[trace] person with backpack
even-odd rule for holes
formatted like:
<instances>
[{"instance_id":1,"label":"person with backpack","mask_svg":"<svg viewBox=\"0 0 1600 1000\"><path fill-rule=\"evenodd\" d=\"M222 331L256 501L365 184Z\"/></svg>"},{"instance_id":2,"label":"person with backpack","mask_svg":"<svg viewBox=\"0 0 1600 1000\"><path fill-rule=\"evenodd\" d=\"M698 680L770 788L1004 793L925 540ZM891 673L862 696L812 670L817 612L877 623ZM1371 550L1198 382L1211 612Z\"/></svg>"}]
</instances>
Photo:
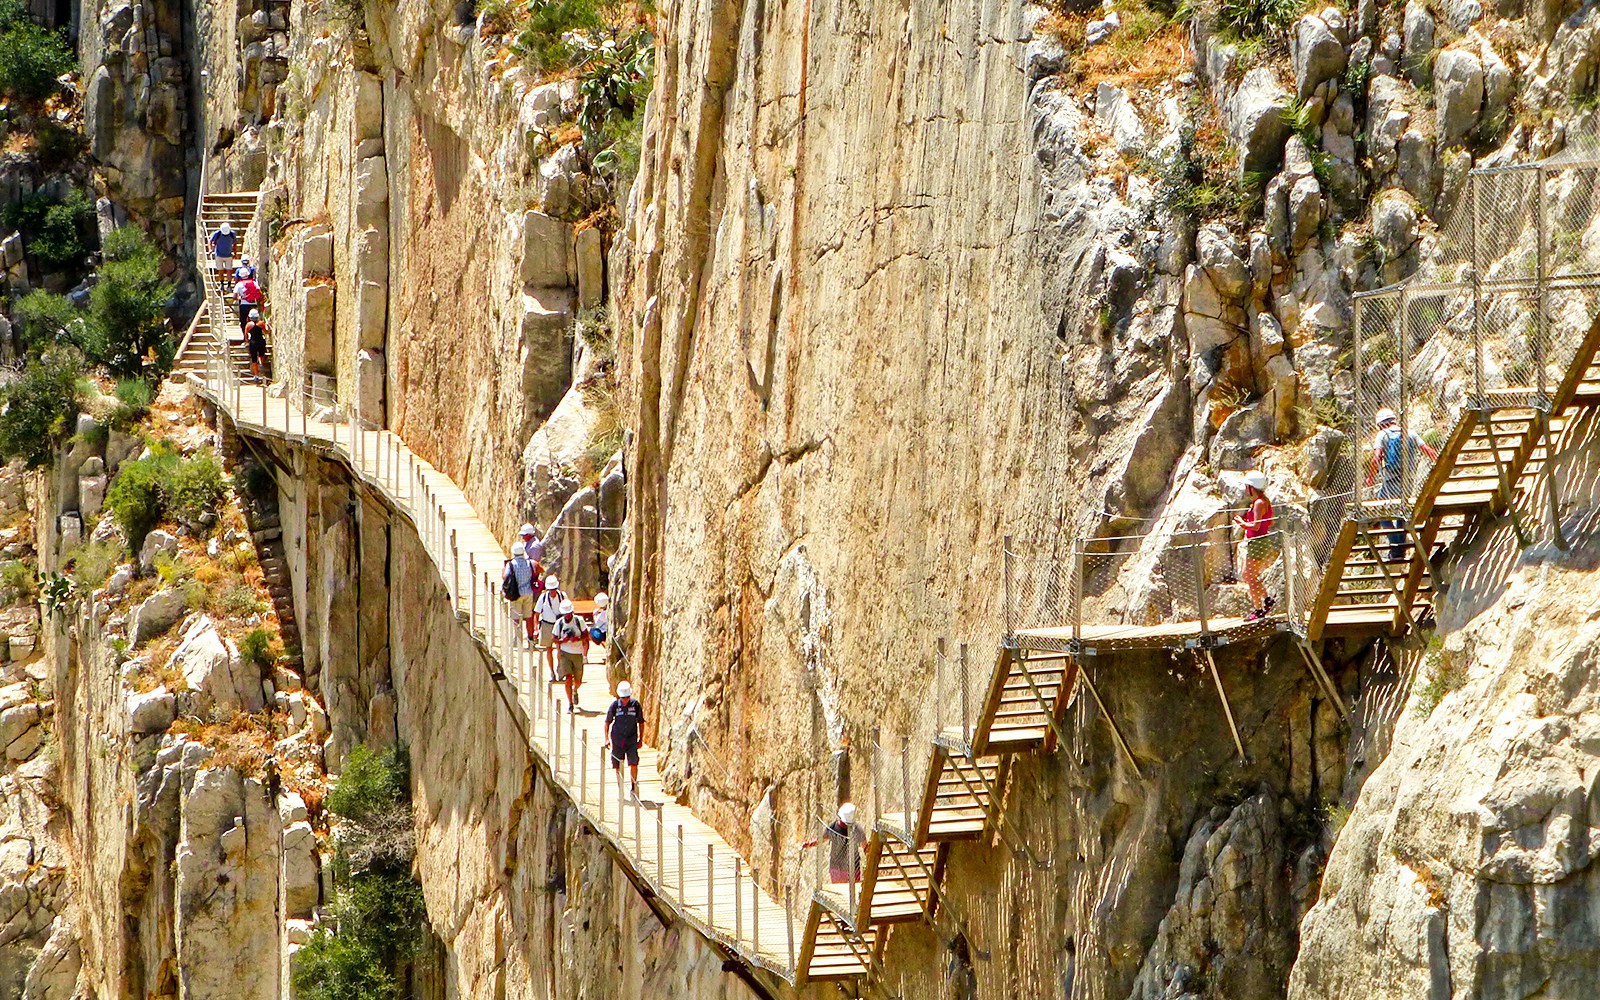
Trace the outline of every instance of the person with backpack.
<instances>
[{"instance_id":1,"label":"person with backpack","mask_svg":"<svg viewBox=\"0 0 1600 1000\"><path fill-rule=\"evenodd\" d=\"M1366 487L1376 486L1375 498L1382 500L1403 499L1407 493L1407 479L1417 471L1419 452L1432 461L1437 459L1437 452L1413 433L1402 431L1396 412L1386 407L1378 410L1375 416L1376 431L1372 443L1372 453L1365 479ZM1388 557L1391 562L1406 561L1405 535L1402 522L1396 518L1377 521L1379 527L1389 529L1388 540L1389 544Z\"/></svg>"},{"instance_id":2,"label":"person with backpack","mask_svg":"<svg viewBox=\"0 0 1600 1000\"><path fill-rule=\"evenodd\" d=\"M259 310L264 300L264 294L254 278L247 278L236 283L233 287L232 293L239 310L239 319L241 328L245 327L253 310Z\"/></svg>"},{"instance_id":3,"label":"person with backpack","mask_svg":"<svg viewBox=\"0 0 1600 1000\"><path fill-rule=\"evenodd\" d=\"M552 574L545 578L543 588L536 598L534 610L539 628L537 647L543 650L543 661L553 684L561 679L556 674L556 661L554 639L554 626L561 616L560 606L568 597L560 590L558 578Z\"/></svg>"},{"instance_id":4,"label":"person with backpack","mask_svg":"<svg viewBox=\"0 0 1600 1000\"><path fill-rule=\"evenodd\" d=\"M267 355L267 328L259 309L252 309L244 329L247 353L252 377L259 383L262 378L262 367Z\"/></svg>"},{"instance_id":5,"label":"person with backpack","mask_svg":"<svg viewBox=\"0 0 1600 1000\"><path fill-rule=\"evenodd\" d=\"M605 719L605 748L610 750L610 757L619 787L620 798L621 766L625 759L630 768L632 797L637 801L639 794L638 775L640 739L645 720L642 705L634 698L631 684L625 680L617 684L617 697L608 708Z\"/></svg>"},{"instance_id":6,"label":"person with backpack","mask_svg":"<svg viewBox=\"0 0 1600 1000\"><path fill-rule=\"evenodd\" d=\"M515 626L520 626L532 646L529 621L533 615L535 596L533 588L535 576L532 564L526 557L524 544L520 540L513 545L512 556L504 565L502 579L502 596L508 603L511 617Z\"/></svg>"},{"instance_id":7,"label":"person with backpack","mask_svg":"<svg viewBox=\"0 0 1600 1000\"><path fill-rule=\"evenodd\" d=\"M595 611L591 619L590 636L593 642L602 645L607 641L609 630L609 598L607 592L601 591L596 594L594 599Z\"/></svg>"},{"instance_id":8,"label":"person with backpack","mask_svg":"<svg viewBox=\"0 0 1600 1000\"><path fill-rule=\"evenodd\" d=\"M236 282L248 279L255 279L257 275L256 269L248 256L241 256L239 265L233 270L233 280Z\"/></svg>"},{"instance_id":9,"label":"person with backpack","mask_svg":"<svg viewBox=\"0 0 1600 1000\"><path fill-rule=\"evenodd\" d=\"M558 648L556 676L564 685L568 698L569 713L576 712L579 702L579 689L582 682L588 643L588 634L582 620L575 615L575 607L571 600L563 598L559 605L559 616L552 627L552 636Z\"/></svg>"},{"instance_id":10,"label":"person with backpack","mask_svg":"<svg viewBox=\"0 0 1600 1000\"><path fill-rule=\"evenodd\" d=\"M1242 577L1247 587L1252 609L1245 617L1245 621L1263 620L1271 610L1275 602L1267 592L1261 576L1281 552L1281 539L1274 531L1274 514L1273 505L1266 495L1267 478L1260 470L1250 470L1244 477L1247 502L1246 513L1233 517L1233 523L1242 530L1245 538L1245 557Z\"/></svg>"},{"instance_id":11,"label":"person with backpack","mask_svg":"<svg viewBox=\"0 0 1600 1000\"><path fill-rule=\"evenodd\" d=\"M234 268L234 256L238 239L229 222L223 220L218 229L208 239L208 246L214 256L214 266L218 283L225 288Z\"/></svg>"}]
</instances>

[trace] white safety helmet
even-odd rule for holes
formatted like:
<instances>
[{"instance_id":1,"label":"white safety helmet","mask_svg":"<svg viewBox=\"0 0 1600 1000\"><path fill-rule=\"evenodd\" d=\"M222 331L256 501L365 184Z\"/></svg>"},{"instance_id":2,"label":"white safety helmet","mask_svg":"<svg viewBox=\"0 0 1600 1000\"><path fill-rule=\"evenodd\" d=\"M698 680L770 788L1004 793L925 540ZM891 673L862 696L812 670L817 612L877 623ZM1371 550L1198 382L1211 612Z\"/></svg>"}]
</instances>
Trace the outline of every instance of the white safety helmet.
<instances>
[{"instance_id":1,"label":"white safety helmet","mask_svg":"<svg viewBox=\"0 0 1600 1000\"><path fill-rule=\"evenodd\" d=\"M596 594L594 600L595 606L599 609L604 609L609 607L609 598L606 592L602 591Z\"/></svg>"},{"instance_id":2,"label":"white safety helmet","mask_svg":"<svg viewBox=\"0 0 1600 1000\"><path fill-rule=\"evenodd\" d=\"M563 600L560 602L559 609L560 613L564 615L571 614L574 612L574 605L572 601L568 600Z\"/></svg>"},{"instance_id":3,"label":"white safety helmet","mask_svg":"<svg viewBox=\"0 0 1600 1000\"><path fill-rule=\"evenodd\" d=\"M557 576L553 574L546 576L545 583L545 588L548 590L555 590L559 589L559 582Z\"/></svg>"},{"instance_id":4,"label":"white safety helmet","mask_svg":"<svg viewBox=\"0 0 1600 1000\"><path fill-rule=\"evenodd\" d=\"M1389 408L1385 407L1379 409L1374 416L1376 426L1381 427L1397 421L1398 417L1395 411Z\"/></svg>"},{"instance_id":5,"label":"white safety helmet","mask_svg":"<svg viewBox=\"0 0 1600 1000\"><path fill-rule=\"evenodd\" d=\"M535 527L530 523L523 523L519 530L519 535L523 537L527 537L535 535L537 532Z\"/></svg>"},{"instance_id":6,"label":"white safety helmet","mask_svg":"<svg viewBox=\"0 0 1600 1000\"><path fill-rule=\"evenodd\" d=\"M249 314L249 318L253 319L257 319L261 318L261 314L259 309L252 309Z\"/></svg>"},{"instance_id":7,"label":"white safety helmet","mask_svg":"<svg viewBox=\"0 0 1600 1000\"><path fill-rule=\"evenodd\" d=\"M617 688L617 695L621 698L630 698L633 694L633 690L631 684L625 680L618 683Z\"/></svg>"},{"instance_id":8,"label":"white safety helmet","mask_svg":"<svg viewBox=\"0 0 1600 1000\"><path fill-rule=\"evenodd\" d=\"M524 543L519 540L513 544L512 551L513 557L524 557L526 554L526 548Z\"/></svg>"},{"instance_id":9,"label":"white safety helmet","mask_svg":"<svg viewBox=\"0 0 1600 1000\"><path fill-rule=\"evenodd\" d=\"M250 257L247 255L243 255L241 258L241 265L249 265L250 261Z\"/></svg>"},{"instance_id":10,"label":"white safety helmet","mask_svg":"<svg viewBox=\"0 0 1600 1000\"><path fill-rule=\"evenodd\" d=\"M846 824L850 824L854 822L856 816L857 810L856 806L850 802L845 802L838 807L838 818Z\"/></svg>"},{"instance_id":11,"label":"white safety helmet","mask_svg":"<svg viewBox=\"0 0 1600 1000\"><path fill-rule=\"evenodd\" d=\"M1246 485L1260 491L1265 491L1268 481L1264 473L1258 470L1251 470L1244 475L1243 480Z\"/></svg>"},{"instance_id":12,"label":"white safety helmet","mask_svg":"<svg viewBox=\"0 0 1600 1000\"><path fill-rule=\"evenodd\" d=\"M223 221L219 227L219 231L223 233L231 233L232 229L231 224L227 221Z\"/></svg>"}]
</instances>

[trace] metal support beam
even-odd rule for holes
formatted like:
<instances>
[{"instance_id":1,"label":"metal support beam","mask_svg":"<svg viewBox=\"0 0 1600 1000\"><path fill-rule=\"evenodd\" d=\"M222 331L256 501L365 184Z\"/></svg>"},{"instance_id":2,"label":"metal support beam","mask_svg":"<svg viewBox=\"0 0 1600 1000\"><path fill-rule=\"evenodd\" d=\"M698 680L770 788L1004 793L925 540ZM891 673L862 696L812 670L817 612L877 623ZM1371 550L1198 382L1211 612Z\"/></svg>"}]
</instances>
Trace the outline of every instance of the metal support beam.
<instances>
[{"instance_id":1,"label":"metal support beam","mask_svg":"<svg viewBox=\"0 0 1600 1000\"><path fill-rule=\"evenodd\" d=\"M1340 696L1331 678L1327 673L1314 649L1308 641L1301 639L1295 642L1303 660L1323 691L1336 707L1348 727L1351 723L1350 712Z\"/></svg>"},{"instance_id":2,"label":"metal support beam","mask_svg":"<svg viewBox=\"0 0 1600 1000\"><path fill-rule=\"evenodd\" d=\"M1136 777L1142 781L1143 776L1137 761L1116 724L1113 716L1100 696L1085 666L1080 663L1079 676L1093 698L1107 722L1116 745L1126 758Z\"/></svg>"},{"instance_id":3,"label":"metal support beam","mask_svg":"<svg viewBox=\"0 0 1600 1000\"><path fill-rule=\"evenodd\" d=\"M1559 476L1556 470L1555 455L1555 443L1551 433L1550 422L1550 414L1543 410L1538 410L1539 434L1544 438L1547 495L1553 542L1560 551L1569 551L1569 543L1565 535L1561 520L1560 508L1561 496Z\"/></svg>"},{"instance_id":4,"label":"metal support beam","mask_svg":"<svg viewBox=\"0 0 1600 1000\"><path fill-rule=\"evenodd\" d=\"M1237 749L1241 761L1247 759L1239 732L1216 665L1211 649L1205 647L1202 651L1206 660L1224 711L1225 717Z\"/></svg>"}]
</instances>

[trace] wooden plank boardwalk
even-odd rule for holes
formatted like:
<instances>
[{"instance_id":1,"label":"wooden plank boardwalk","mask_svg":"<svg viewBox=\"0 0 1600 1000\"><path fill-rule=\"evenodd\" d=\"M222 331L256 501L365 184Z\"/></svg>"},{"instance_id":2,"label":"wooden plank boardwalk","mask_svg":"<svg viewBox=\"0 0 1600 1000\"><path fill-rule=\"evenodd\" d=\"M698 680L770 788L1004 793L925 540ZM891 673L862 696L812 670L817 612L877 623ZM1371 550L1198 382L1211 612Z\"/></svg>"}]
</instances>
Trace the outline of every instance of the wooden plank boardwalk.
<instances>
[{"instance_id":1,"label":"wooden plank boardwalk","mask_svg":"<svg viewBox=\"0 0 1600 1000\"><path fill-rule=\"evenodd\" d=\"M534 652L517 640L498 590L500 568L508 554L455 483L386 430L356 429L344 419L322 420L257 385L242 384L212 363L209 372L189 374L191 388L226 413L238 432L307 449L340 462L399 517L414 524L453 602L457 617L496 668L504 700L516 713L538 762L590 825L600 833L630 877L676 916L745 964L793 982L806 915L793 904L791 889L782 901L754 877L751 868L720 835L662 789L656 749L641 749L639 800L628 798L607 764L603 715L612 698L603 664L591 664L578 694L579 711L568 712L562 687L550 681ZM851 969L850 948L825 946L815 959L841 971Z\"/></svg>"}]
</instances>

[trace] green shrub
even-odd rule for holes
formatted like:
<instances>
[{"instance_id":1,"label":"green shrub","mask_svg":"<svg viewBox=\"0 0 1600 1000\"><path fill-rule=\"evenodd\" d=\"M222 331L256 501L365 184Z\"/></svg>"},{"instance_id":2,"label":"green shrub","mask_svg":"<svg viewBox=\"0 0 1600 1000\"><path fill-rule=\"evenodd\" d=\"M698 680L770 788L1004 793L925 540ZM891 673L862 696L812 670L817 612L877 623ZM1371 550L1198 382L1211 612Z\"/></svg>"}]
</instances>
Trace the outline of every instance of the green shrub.
<instances>
[{"instance_id":1,"label":"green shrub","mask_svg":"<svg viewBox=\"0 0 1600 1000\"><path fill-rule=\"evenodd\" d=\"M81 354L71 347L62 345L50 349L34 357L16 378L0 388L0 454L7 459L22 458L31 469L50 464L59 444L67 438L75 426L82 401L80 382L84 361Z\"/></svg>"},{"instance_id":2,"label":"green shrub","mask_svg":"<svg viewBox=\"0 0 1600 1000\"><path fill-rule=\"evenodd\" d=\"M253 587L246 584L239 584L225 591L217 602L219 609L225 614L236 617L243 617L266 610Z\"/></svg>"},{"instance_id":3,"label":"green shrub","mask_svg":"<svg viewBox=\"0 0 1600 1000\"><path fill-rule=\"evenodd\" d=\"M249 460L242 460L236 466L231 478L234 492L242 498L247 498L254 502L258 502L269 497L275 488L275 480L270 471L259 463Z\"/></svg>"},{"instance_id":4,"label":"green shrub","mask_svg":"<svg viewBox=\"0 0 1600 1000\"><path fill-rule=\"evenodd\" d=\"M80 591L88 593L102 586L122 560L124 553L121 547L109 540L86 542L71 555L73 563L73 575Z\"/></svg>"},{"instance_id":5,"label":"green shrub","mask_svg":"<svg viewBox=\"0 0 1600 1000\"><path fill-rule=\"evenodd\" d=\"M1219 32L1225 39L1239 40L1260 38L1287 29L1308 5L1305 0L1221 0L1217 20Z\"/></svg>"},{"instance_id":6,"label":"green shrub","mask_svg":"<svg viewBox=\"0 0 1600 1000\"><path fill-rule=\"evenodd\" d=\"M276 644L273 634L265 628L258 627L250 630L239 641L238 646L241 657L247 662L260 667L270 666L277 658Z\"/></svg>"},{"instance_id":7,"label":"green shrub","mask_svg":"<svg viewBox=\"0 0 1600 1000\"><path fill-rule=\"evenodd\" d=\"M0 600L13 604L32 600L37 592L37 583L35 573L31 566L21 560L11 560L0 564Z\"/></svg>"},{"instance_id":8,"label":"green shrub","mask_svg":"<svg viewBox=\"0 0 1600 1000\"><path fill-rule=\"evenodd\" d=\"M122 464L105 500L105 506L123 530L130 552L138 552L147 534L159 524L166 511L164 487L177 465L176 455L163 449L156 449L151 455Z\"/></svg>"},{"instance_id":9,"label":"green shrub","mask_svg":"<svg viewBox=\"0 0 1600 1000\"><path fill-rule=\"evenodd\" d=\"M0 92L14 98L43 99L58 90L57 78L71 70L75 64L73 53L63 33L28 21L18 21L0 33Z\"/></svg>"},{"instance_id":10,"label":"green shrub","mask_svg":"<svg viewBox=\"0 0 1600 1000\"><path fill-rule=\"evenodd\" d=\"M124 226L106 236L98 279L90 294L90 314L104 344L97 361L118 378L141 377L156 382L170 371L176 347L164 315L175 286L162 280L160 253L136 226Z\"/></svg>"},{"instance_id":11,"label":"green shrub","mask_svg":"<svg viewBox=\"0 0 1600 1000\"><path fill-rule=\"evenodd\" d=\"M38 192L5 209L0 218L7 226L21 231L25 249L45 271L66 270L75 273L84 264L88 251L82 235L91 225L94 215L93 205L83 192L75 190L64 200L59 200L44 192Z\"/></svg>"},{"instance_id":12,"label":"green shrub","mask_svg":"<svg viewBox=\"0 0 1600 1000\"><path fill-rule=\"evenodd\" d=\"M404 747L396 746L377 751L359 744L350 751L338 780L327 796L327 807L333 814L358 823L367 823L409 802L409 756Z\"/></svg>"},{"instance_id":13,"label":"green shrub","mask_svg":"<svg viewBox=\"0 0 1600 1000\"><path fill-rule=\"evenodd\" d=\"M155 397L155 389L149 382L139 379L118 380L114 390L114 397L125 406L134 411L141 417L147 412Z\"/></svg>"},{"instance_id":14,"label":"green shrub","mask_svg":"<svg viewBox=\"0 0 1600 1000\"><path fill-rule=\"evenodd\" d=\"M352 930L342 929L337 935L323 927L294 955L291 978L294 995L302 1000L393 1000L400 994L392 970L383 962L382 957Z\"/></svg>"},{"instance_id":15,"label":"green shrub","mask_svg":"<svg viewBox=\"0 0 1600 1000\"><path fill-rule=\"evenodd\" d=\"M82 347L78 340L81 335L74 333L74 327L81 327L83 317L66 296L52 293L41 289L30 292L17 301L14 312L20 328L23 350L28 353L35 353L52 344L72 343Z\"/></svg>"},{"instance_id":16,"label":"green shrub","mask_svg":"<svg viewBox=\"0 0 1600 1000\"><path fill-rule=\"evenodd\" d=\"M167 507L172 516L187 525L198 525L205 514L215 514L224 499L225 493L221 468L215 457L206 451L178 464L166 485Z\"/></svg>"},{"instance_id":17,"label":"green shrub","mask_svg":"<svg viewBox=\"0 0 1600 1000\"><path fill-rule=\"evenodd\" d=\"M526 8L523 27L512 45L513 51L531 63L536 71L548 73L568 68L574 64L582 53L581 49L575 48L566 37L571 31L595 35L605 26L596 0L535 0Z\"/></svg>"},{"instance_id":18,"label":"green shrub","mask_svg":"<svg viewBox=\"0 0 1600 1000\"><path fill-rule=\"evenodd\" d=\"M46 118L35 122L33 133L34 156L46 170L60 169L88 152L88 139L84 132L69 123L65 124Z\"/></svg>"}]
</instances>

